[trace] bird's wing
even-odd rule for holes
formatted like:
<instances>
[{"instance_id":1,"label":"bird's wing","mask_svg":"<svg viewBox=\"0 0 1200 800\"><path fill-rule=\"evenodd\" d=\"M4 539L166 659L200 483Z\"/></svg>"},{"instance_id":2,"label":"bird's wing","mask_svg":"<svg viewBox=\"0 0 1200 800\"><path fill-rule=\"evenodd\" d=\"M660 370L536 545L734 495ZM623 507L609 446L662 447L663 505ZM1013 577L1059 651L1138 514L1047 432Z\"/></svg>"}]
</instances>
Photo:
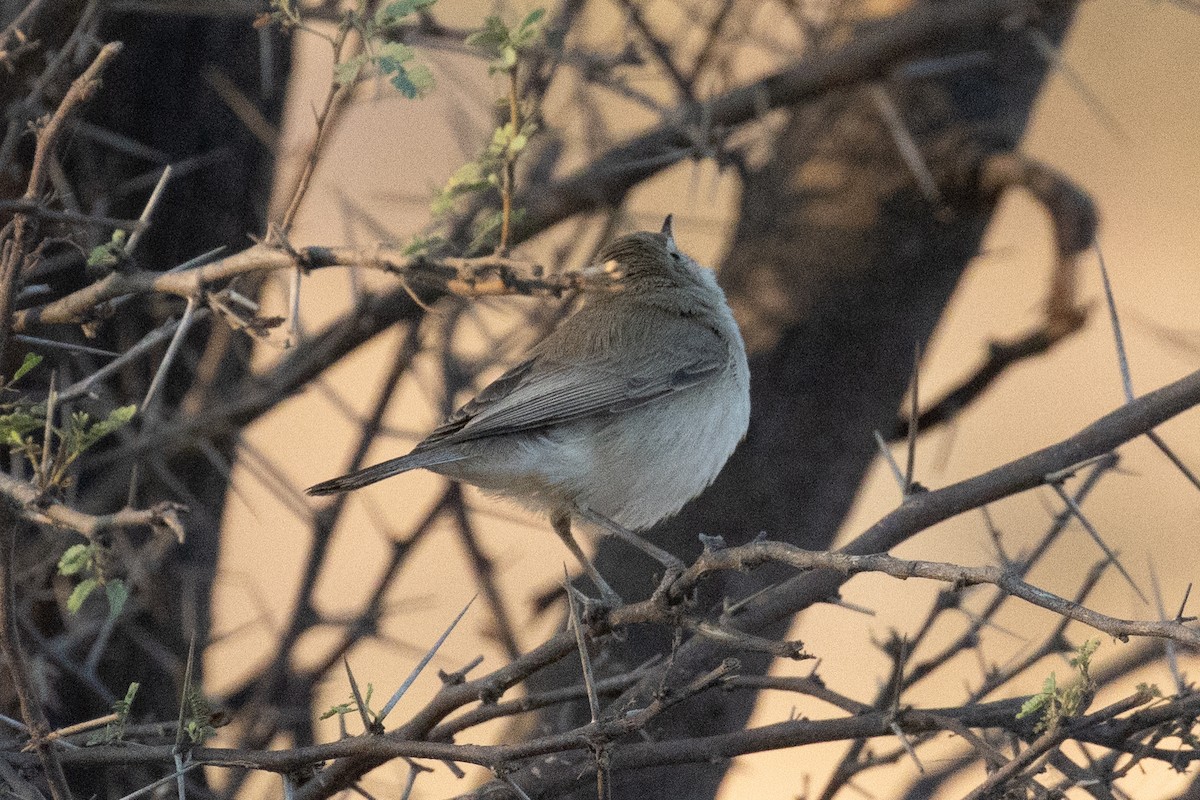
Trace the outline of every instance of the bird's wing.
<instances>
[{"instance_id":1,"label":"bird's wing","mask_svg":"<svg viewBox=\"0 0 1200 800\"><path fill-rule=\"evenodd\" d=\"M635 354L621 371L613 370L595 336L577 336L580 326L571 327L571 319L538 346L532 351L531 356L499 377L430 434L415 450L541 428L597 415L619 413L694 386L724 368L728 360L728 345L716 331L688 317L662 312L645 319L632 330L626 325L621 332L622 352Z\"/></svg>"}]
</instances>

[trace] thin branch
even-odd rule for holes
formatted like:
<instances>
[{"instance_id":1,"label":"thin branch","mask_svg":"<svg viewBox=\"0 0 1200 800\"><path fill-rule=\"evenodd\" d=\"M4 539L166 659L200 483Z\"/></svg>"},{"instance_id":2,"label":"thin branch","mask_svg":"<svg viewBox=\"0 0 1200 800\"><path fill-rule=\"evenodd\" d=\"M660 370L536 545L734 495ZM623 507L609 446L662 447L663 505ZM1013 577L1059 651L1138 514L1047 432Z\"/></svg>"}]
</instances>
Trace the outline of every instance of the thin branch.
<instances>
[{"instance_id":1,"label":"thin branch","mask_svg":"<svg viewBox=\"0 0 1200 800\"><path fill-rule=\"evenodd\" d=\"M152 216L159 203L172 174L172 166L169 164L163 168L162 173L140 215L137 226L133 230L124 248L125 254L132 254L148 227Z\"/></svg>"}]
</instances>

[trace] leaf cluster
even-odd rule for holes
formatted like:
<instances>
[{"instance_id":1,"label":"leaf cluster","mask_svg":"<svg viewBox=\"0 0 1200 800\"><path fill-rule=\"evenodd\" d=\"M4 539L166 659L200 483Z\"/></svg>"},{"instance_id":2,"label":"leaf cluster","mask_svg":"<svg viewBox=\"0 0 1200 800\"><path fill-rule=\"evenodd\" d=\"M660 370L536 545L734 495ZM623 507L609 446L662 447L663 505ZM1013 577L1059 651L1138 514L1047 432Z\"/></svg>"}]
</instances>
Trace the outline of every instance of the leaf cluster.
<instances>
[{"instance_id":1,"label":"leaf cluster","mask_svg":"<svg viewBox=\"0 0 1200 800\"><path fill-rule=\"evenodd\" d=\"M105 567L105 550L102 545L96 542L74 544L66 550L58 561L57 568L59 574L67 577L79 575L83 577L68 596L67 607L68 611L73 614L78 612L91 594L99 587L104 587L109 609L110 620L119 617L130 594L128 586L122 579L107 577Z\"/></svg>"},{"instance_id":2,"label":"leaf cluster","mask_svg":"<svg viewBox=\"0 0 1200 800\"><path fill-rule=\"evenodd\" d=\"M504 166L516 160L527 146L531 137L537 130L537 124L531 120L526 120L518 130L508 121L494 130L491 139L477 159L464 163L451 175L442 191L433 202L432 209L436 215L444 215L452 210L456 200L463 196L491 188L500 188Z\"/></svg>"},{"instance_id":3,"label":"leaf cluster","mask_svg":"<svg viewBox=\"0 0 1200 800\"><path fill-rule=\"evenodd\" d=\"M31 466L42 489L59 488L67 484L68 470L81 455L106 436L127 424L136 413L137 407L133 405L115 408L103 419L93 420L87 412L72 412L63 427L49 426L51 441L39 441L35 434L46 430L47 404L21 396L0 403L0 439L8 443L14 455L23 455ZM15 384L42 361L42 356L27 354L23 362L2 390L10 394Z\"/></svg>"},{"instance_id":4,"label":"leaf cluster","mask_svg":"<svg viewBox=\"0 0 1200 800\"><path fill-rule=\"evenodd\" d=\"M89 413L82 411L71 412L64 427L50 426L51 442L40 441L32 434L45 429L46 405L42 404L17 404L15 410L0 418L0 433L4 434L14 454L23 454L32 468L39 484L43 489L60 488L69 484L68 471L81 455L105 437L129 423L137 412L137 407L132 405L115 408L103 419L93 420ZM42 460L45 452L50 454L48 461Z\"/></svg>"},{"instance_id":5,"label":"leaf cluster","mask_svg":"<svg viewBox=\"0 0 1200 800\"><path fill-rule=\"evenodd\" d=\"M129 687L125 696L113 703L113 711L117 716L116 720L107 724L104 728L90 736L87 740L86 745L91 746L111 744L115 742L123 741L126 727L133 701L140 687L139 682L132 682Z\"/></svg>"},{"instance_id":6,"label":"leaf cluster","mask_svg":"<svg viewBox=\"0 0 1200 800\"><path fill-rule=\"evenodd\" d=\"M352 85L372 72L386 78L399 93L410 100L425 96L434 87L434 78L428 66L416 60L416 53L412 48L400 42L384 40L388 33L406 22L408 17L433 5L436 0L396 0L380 6L374 15L351 14L346 18L357 29L364 43L365 52L335 66L334 81L341 86Z\"/></svg>"},{"instance_id":7,"label":"leaf cluster","mask_svg":"<svg viewBox=\"0 0 1200 800\"><path fill-rule=\"evenodd\" d=\"M411 16L433 5L437 0L394 0L379 6L375 13L367 13L364 3L346 13L342 21L338 37L334 38L306 24L294 0L272 0L272 11L259 16L255 26L277 24L286 29L303 30L330 41L339 59L333 70L333 82L340 87L349 87L372 74L383 76L406 98L415 99L425 96L435 83L429 66L418 61L414 49L400 42L387 39L398 28L410 22ZM364 51L346 60L340 60L341 44L350 30L356 31L364 43Z\"/></svg>"},{"instance_id":8,"label":"leaf cluster","mask_svg":"<svg viewBox=\"0 0 1200 800\"><path fill-rule=\"evenodd\" d=\"M539 8L528 13L516 27L509 28L499 16L490 16L485 19L483 28L467 37L465 41L467 45L479 48L492 58L489 68L490 73L510 73L516 69L522 52L528 50L541 38L543 31L542 21L545 15L545 9Z\"/></svg>"},{"instance_id":9,"label":"leaf cluster","mask_svg":"<svg viewBox=\"0 0 1200 800\"><path fill-rule=\"evenodd\" d=\"M217 721L223 716L215 712L213 708L200 690L194 686L189 685L185 688L181 710L182 714L180 730L190 743L200 745L216 734Z\"/></svg>"},{"instance_id":10,"label":"leaf cluster","mask_svg":"<svg viewBox=\"0 0 1200 800\"><path fill-rule=\"evenodd\" d=\"M461 198L485 191L498 191L511 198L512 169L539 128L533 116L523 110L516 77L522 55L543 39L545 10L538 8L526 15L519 24L510 28L499 16L489 16L481 29L466 38L466 44L480 49L490 57L489 74L503 73L509 76L509 95L502 100L510 108L509 119L495 128L489 141L477 158L461 165L451 176L430 207L434 215L440 217L450 213ZM485 214L475 222L469 252L479 252L492 242L506 222L510 225L522 217L521 209L510 209L506 212L499 210Z\"/></svg>"},{"instance_id":11,"label":"leaf cluster","mask_svg":"<svg viewBox=\"0 0 1200 800\"><path fill-rule=\"evenodd\" d=\"M1077 716L1085 710L1094 690L1094 683L1090 674L1090 659L1101 643L1097 638L1082 644L1068 663L1077 671L1072 680L1065 686L1058 685L1055 673L1051 673L1045 680L1041 691L1027 700L1017 715L1017 719L1041 715L1034 729L1038 733L1057 728L1063 720Z\"/></svg>"},{"instance_id":12,"label":"leaf cluster","mask_svg":"<svg viewBox=\"0 0 1200 800\"><path fill-rule=\"evenodd\" d=\"M352 713L362 713L374 723L379 723L381 719L378 712L371 709L370 703L373 693L373 684L368 682L364 697L360 698L355 694L351 694L349 701L332 706L320 715L319 720L325 720L335 716L340 716Z\"/></svg>"}]
</instances>

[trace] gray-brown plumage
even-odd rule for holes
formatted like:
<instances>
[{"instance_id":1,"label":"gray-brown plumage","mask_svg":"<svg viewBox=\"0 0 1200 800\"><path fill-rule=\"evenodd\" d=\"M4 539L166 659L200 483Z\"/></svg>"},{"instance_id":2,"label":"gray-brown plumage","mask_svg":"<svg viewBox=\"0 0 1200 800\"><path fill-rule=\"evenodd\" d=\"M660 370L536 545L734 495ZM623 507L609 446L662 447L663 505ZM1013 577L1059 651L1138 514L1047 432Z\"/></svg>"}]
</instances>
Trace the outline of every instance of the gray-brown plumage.
<instances>
[{"instance_id":1,"label":"gray-brown plumage","mask_svg":"<svg viewBox=\"0 0 1200 800\"><path fill-rule=\"evenodd\" d=\"M404 456L310 487L309 494L323 495L356 489L410 469L425 468L552 513L556 529L577 555L582 555L568 533L571 515L638 531L674 513L712 482L747 430L749 415L749 375L742 339L714 275L676 249L669 216L661 233L638 232L618 239L603 250L591 272L607 274L606 287L586 294L585 304L529 352L528 357L490 384Z\"/></svg>"}]
</instances>

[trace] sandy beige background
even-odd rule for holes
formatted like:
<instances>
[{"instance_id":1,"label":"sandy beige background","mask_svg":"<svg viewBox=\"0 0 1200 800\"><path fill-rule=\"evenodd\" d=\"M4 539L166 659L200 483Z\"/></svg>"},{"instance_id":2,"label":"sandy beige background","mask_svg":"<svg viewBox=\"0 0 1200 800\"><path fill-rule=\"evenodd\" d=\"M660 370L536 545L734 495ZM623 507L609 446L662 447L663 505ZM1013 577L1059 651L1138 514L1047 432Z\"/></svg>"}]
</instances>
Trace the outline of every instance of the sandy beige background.
<instances>
[{"instance_id":1,"label":"sandy beige background","mask_svg":"<svg viewBox=\"0 0 1200 800\"><path fill-rule=\"evenodd\" d=\"M1123 319L1136 390L1147 391L1197 368L1200 354L1200 17L1166 1L1098 0L1084 4L1063 59L1120 126L1106 126L1065 71L1057 73L1042 97L1024 148L1074 178L1092 193L1104 217L1100 238ZM413 104L388 91L366 90L335 139L301 217L297 242L368 244L386 237L404 238L424 225L429 195L487 134L493 87L481 62L443 53L429 53L440 86L430 99ZM1016 368L953 425L920 440L918 478L931 487L962 479L1068 435L1123 401L1096 265L1090 263L1084 289L1097 306L1087 330L1042 359ZM267 657L292 603L310 538L297 507L313 502L296 496L283 502L242 468L228 507L217 600L217 641L207 652L208 690L218 696ZM1050 264L1048 225L1036 205L1014 195L1005 204L928 352L922 375L923 392L933 395L971 370L989 338L1011 335L1035 322ZM1122 450L1124 472L1103 482L1086 509L1144 587L1153 562L1169 607L1177 605L1188 582L1200 578L1200 497L1148 442L1135 442ZM388 695L435 636L475 592L456 540L442 531L423 543L396 591L384 639L360 645L351 658L359 680ZM835 689L866 699L887 669L869 639L912 630L937 586L863 577L848 584L846 597L875 611L874 617L823 607L799 620L793 632L822 658L820 672ZM439 479L420 472L375 485L352 502L321 580L323 613L350 612L364 598L394 536L427 511ZM314 387L253 428L247 444L272 458L294 489L341 472L355 431L320 387ZM636 192L634 227L649 227L673 210L681 245L706 263L719 264L736 201L735 179L706 165L684 164ZM531 619L527 597L559 579L566 554L542 521L473 493L476 506L488 511L484 544L499 563L511 613L524 624L519 641L529 647L545 634L550 621ZM819 791L842 747L823 746L739 758L721 796L779 800ZM988 564L993 555L980 517L969 514L939 526L900 549L898 555ZM421 363L389 410L395 436L381 440L372 460L402 453L437 420L421 385L434 371ZM328 386L361 411L371 403L395 342L384 336L328 375ZM311 104L322 92L328 53L305 44L284 148L295 153L311 134ZM1081 529L1074 527L1033 580L1068 595L1099 554ZM1033 541L1048 523L1050 496L1029 493L992 508L1013 550ZM491 622L480 604L442 650L436 665L454 669L482 652L492 668L502 662L499 651L482 637ZM304 282L303 311L310 329L338 314L350 297L347 276L321 273ZM900 498L887 471L876 468L842 534L850 537L894 506ZM903 698L913 704L946 705L980 677L980 664L964 657L947 669L945 683ZM1200 468L1200 411L1164 425L1162 435L1193 468ZM1093 599L1102 611L1135 617L1153 616L1120 580L1111 578ZM792 713L829 714L829 709L796 705L792 696L772 695L756 712L754 724L778 721ZM1179 777L1151 768L1138 784L1137 798L1169 797L1183 785ZM869 774L859 785L881 798L915 771L908 761L889 773ZM421 797L446 796L469 788L441 769L419 783ZM482 303L479 324L498 330L517 321L505 311L529 300ZM1011 632L1037 631L1052 623L1045 613L1030 611L1003 619ZM1030 642L995 633L985 652L1001 662ZM414 709L438 687L430 671L393 714ZM619 21L594 20L597 39L616 49L624 33ZM449 21L472 25L480 12L446 1L440 8ZM1014 690L1034 690L1048 671L1067 669L1061 661L1041 666ZM377 789L404 776L403 766L389 765L371 776ZM349 689L340 677L327 686L328 704L344 701ZM279 796L279 784L255 780L248 796ZM313 653L335 639L335 630L311 633ZM782 674L808 674L811 662L777 666ZM1122 645L1104 638L1098 661L1114 656ZM629 130L652 121L648 115L630 115ZM468 769L470 782L487 776ZM1077 642L1088 632L1071 628ZM264 362L278 356L264 347Z\"/></svg>"}]
</instances>

